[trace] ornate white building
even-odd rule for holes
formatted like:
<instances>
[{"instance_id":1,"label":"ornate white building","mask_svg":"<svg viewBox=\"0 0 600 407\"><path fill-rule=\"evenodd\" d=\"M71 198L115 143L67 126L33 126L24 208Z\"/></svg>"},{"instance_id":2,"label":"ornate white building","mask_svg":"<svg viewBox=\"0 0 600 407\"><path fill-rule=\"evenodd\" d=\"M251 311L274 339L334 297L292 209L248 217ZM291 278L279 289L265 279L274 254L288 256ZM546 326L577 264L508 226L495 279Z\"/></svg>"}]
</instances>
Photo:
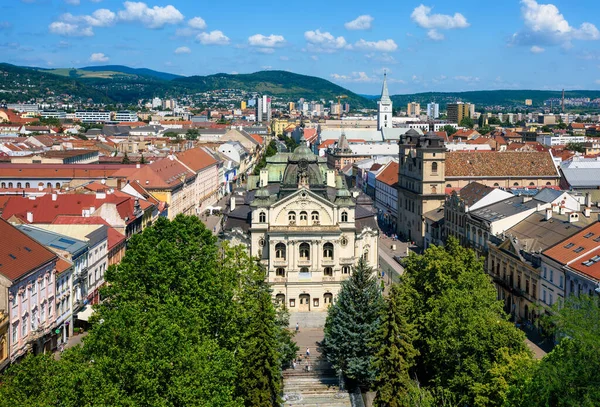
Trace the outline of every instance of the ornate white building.
<instances>
[{"instance_id":1,"label":"ornate white building","mask_svg":"<svg viewBox=\"0 0 600 407\"><path fill-rule=\"evenodd\" d=\"M359 192L350 192L345 186L343 178L327 167L324 159L315 155L305 146L300 146L292 153L280 153L267 159L267 167L257 176L249 176L248 189L242 192L234 192L224 228L224 236L235 244L246 244L252 256L258 257L268 272L267 279L272 286L275 299L285 304L291 312L326 311L340 290L340 283L349 277L353 267L362 255L374 270L378 267L376 213L369 197Z\"/></svg>"},{"instance_id":2,"label":"ornate white building","mask_svg":"<svg viewBox=\"0 0 600 407\"><path fill-rule=\"evenodd\" d=\"M377 129L380 130L383 128L393 128L392 121L393 112L392 105L393 107L392 101L389 96L387 84L387 78L385 73L383 82L381 98L378 102Z\"/></svg>"}]
</instances>

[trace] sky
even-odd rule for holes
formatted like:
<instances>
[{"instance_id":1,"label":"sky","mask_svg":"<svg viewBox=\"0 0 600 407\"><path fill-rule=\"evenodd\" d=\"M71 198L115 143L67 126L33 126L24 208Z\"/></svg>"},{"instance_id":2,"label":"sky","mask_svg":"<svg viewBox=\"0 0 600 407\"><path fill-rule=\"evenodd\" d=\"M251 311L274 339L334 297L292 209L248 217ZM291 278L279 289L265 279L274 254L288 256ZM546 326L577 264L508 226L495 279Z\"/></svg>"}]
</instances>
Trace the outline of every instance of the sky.
<instances>
[{"instance_id":1,"label":"sky","mask_svg":"<svg viewBox=\"0 0 600 407\"><path fill-rule=\"evenodd\" d=\"M354 0L283 2L230 0L226 2L155 0L144 2L105 0L9 0L0 2L0 62L47 68L65 68L112 64L142 67L189 76L219 73L245 73L274 69L322 77L360 94L380 94L383 72L387 73L390 93L399 94L434 91L458 91L496 89L600 89L600 2L596 0L553 0L551 4L530 0L507 0L419 1L369 2Z\"/></svg>"}]
</instances>

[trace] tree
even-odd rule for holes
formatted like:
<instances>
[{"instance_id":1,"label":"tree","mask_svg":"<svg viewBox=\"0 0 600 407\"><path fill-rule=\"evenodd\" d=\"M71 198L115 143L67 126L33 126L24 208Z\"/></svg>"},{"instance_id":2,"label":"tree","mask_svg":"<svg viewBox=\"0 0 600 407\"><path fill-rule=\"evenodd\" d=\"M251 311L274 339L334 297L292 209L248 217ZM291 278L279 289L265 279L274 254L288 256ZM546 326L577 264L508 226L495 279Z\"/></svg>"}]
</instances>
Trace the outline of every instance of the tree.
<instances>
[{"instance_id":1,"label":"tree","mask_svg":"<svg viewBox=\"0 0 600 407\"><path fill-rule=\"evenodd\" d=\"M482 128L486 125L484 113L480 114L480 115L478 119L478 128Z\"/></svg>"},{"instance_id":2,"label":"tree","mask_svg":"<svg viewBox=\"0 0 600 407\"><path fill-rule=\"evenodd\" d=\"M186 139L189 140L197 140L198 136L199 138L199 133L197 129L188 129L186 133Z\"/></svg>"},{"instance_id":3,"label":"tree","mask_svg":"<svg viewBox=\"0 0 600 407\"><path fill-rule=\"evenodd\" d=\"M600 369L600 334L600 300L598 296L581 295L580 297L571 296L565 302L563 306L556 304L553 310L553 315L550 319L554 326L556 336L561 339L559 344L547 355L516 384L511 387L510 398L510 405L517 406L530 406L534 407L555 406L559 407L576 406L592 407L600 405L600 382L597 377Z\"/></svg>"},{"instance_id":4,"label":"tree","mask_svg":"<svg viewBox=\"0 0 600 407\"><path fill-rule=\"evenodd\" d=\"M465 127L471 129L474 127L474 120L469 117L464 117L459 124L460 127Z\"/></svg>"},{"instance_id":5,"label":"tree","mask_svg":"<svg viewBox=\"0 0 600 407\"><path fill-rule=\"evenodd\" d=\"M450 136L456 133L457 131L458 130L454 127L450 125L444 125L442 129L442 131L444 131Z\"/></svg>"},{"instance_id":6,"label":"tree","mask_svg":"<svg viewBox=\"0 0 600 407\"><path fill-rule=\"evenodd\" d=\"M324 340L323 345L324 353L330 363L354 384L369 389L375 378L375 371L372 363L376 350L374 346L377 333L380 323L380 313L383 306L383 299L380 288L372 269L367 264L365 260L361 257L350 278L342 283L342 287L335 302L329 309L324 330Z\"/></svg>"},{"instance_id":7,"label":"tree","mask_svg":"<svg viewBox=\"0 0 600 407\"><path fill-rule=\"evenodd\" d=\"M585 153L585 148L583 144L583 143L574 142L570 142L568 143L567 143L565 148L568 150L577 152L581 153Z\"/></svg>"},{"instance_id":8,"label":"tree","mask_svg":"<svg viewBox=\"0 0 600 407\"><path fill-rule=\"evenodd\" d=\"M176 132L170 131L169 131L165 133L164 132L164 136L172 139L178 138L179 136Z\"/></svg>"},{"instance_id":9,"label":"tree","mask_svg":"<svg viewBox=\"0 0 600 407\"><path fill-rule=\"evenodd\" d=\"M552 132L552 128L547 125L545 125L541 128L542 132L546 133L550 133Z\"/></svg>"},{"instance_id":10,"label":"tree","mask_svg":"<svg viewBox=\"0 0 600 407\"><path fill-rule=\"evenodd\" d=\"M375 382L376 397L373 405L381 407L398 407L406 405L407 397L412 382L409 375L409 369L414 365L414 359L418 354L417 350L412 346L417 334L415 326L406 319L406 313L401 309L404 305L399 284L393 284L384 307L381 319L381 324L377 340L378 351L374 360L374 367L378 373Z\"/></svg>"},{"instance_id":11,"label":"tree","mask_svg":"<svg viewBox=\"0 0 600 407\"><path fill-rule=\"evenodd\" d=\"M496 291L483 269L483 263L472 250L461 247L456 239L450 238L445 248L431 246L420 256L411 256L405 260L405 272L400 281L405 291L406 318L418 325L420 335L414 344L419 353L414 372L421 382L429 388L442 388L455 398L460 405L492 406L501 404L510 383L510 377L495 377L493 389L480 390L488 381L491 371L502 372L504 356L530 358L523 333L514 327L503 310L503 305L496 297ZM493 395L487 403L477 398L482 393Z\"/></svg>"},{"instance_id":12,"label":"tree","mask_svg":"<svg viewBox=\"0 0 600 407\"><path fill-rule=\"evenodd\" d=\"M122 162L124 164L130 164L131 162L131 161L128 156L127 153L128 152L125 152L123 157Z\"/></svg>"},{"instance_id":13,"label":"tree","mask_svg":"<svg viewBox=\"0 0 600 407\"><path fill-rule=\"evenodd\" d=\"M146 164L147 162L144 156L143 155L142 153L140 159L140 164Z\"/></svg>"},{"instance_id":14,"label":"tree","mask_svg":"<svg viewBox=\"0 0 600 407\"><path fill-rule=\"evenodd\" d=\"M482 135L485 135L491 132L491 128L485 126L476 130Z\"/></svg>"}]
</instances>

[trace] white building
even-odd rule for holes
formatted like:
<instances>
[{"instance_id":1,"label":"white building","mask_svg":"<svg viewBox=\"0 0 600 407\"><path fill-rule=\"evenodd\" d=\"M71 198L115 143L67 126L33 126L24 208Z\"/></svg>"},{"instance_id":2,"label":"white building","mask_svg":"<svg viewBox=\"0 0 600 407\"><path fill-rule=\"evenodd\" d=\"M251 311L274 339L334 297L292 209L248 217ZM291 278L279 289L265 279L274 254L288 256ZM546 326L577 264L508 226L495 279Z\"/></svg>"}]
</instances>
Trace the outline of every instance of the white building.
<instances>
[{"instance_id":1,"label":"white building","mask_svg":"<svg viewBox=\"0 0 600 407\"><path fill-rule=\"evenodd\" d=\"M115 113L114 120L118 122L134 122L138 121L138 117L136 112L128 111L119 111Z\"/></svg>"},{"instance_id":2,"label":"white building","mask_svg":"<svg viewBox=\"0 0 600 407\"><path fill-rule=\"evenodd\" d=\"M162 99L157 97L156 97L152 99L152 101L151 105L153 109L158 109L162 108Z\"/></svg>"},{"instance_id":3,"label":"white building","mask_svg":"<svg viewBox=\"0 0 600 407\"><path fill-rule=\"evenodd\" d=\"M50 118L65 119L67 118L67 114L65 111L55 110L47 110L40 112L40 116L44 118Z\"/></svg>"},{"instance_id":4,"label":"white building","mask_svg":"<svg viewBox=\"0 0 600 407\"><path fill-rule=\"evenodd\" d=\"M315 155L305 146L300 146L292 153L281 153L269 158L267 167L260 172L260 176L248 176L249 191L233 193L224 231L225 237L237 244L246 244L251 255L258 257L267 270L267 280L272 285L274 299L285 304L291 312L325 312L337 295L341 287L341 282L349 278L352 269L361 257L375 270L378 266L377 246L378 242L378 230L371 200L366 195L357 192L353 194L345 188L343 178L327 167L325 161Z\"/></svg>"},{"instance_id":5,"label":"white building","mask_svg":"<svg viewBox=\"0 0 600 407\"><path fill-rule=\"evenodd\" d=\"M75 113L75 117L83 122L107 122L111 120L111 112L107 111L78 111Z\"/></svg>"},{"instance_id":6,"label":"white building","mask_svg":"<svg viewBox=\"0 0 600 407\"><path fill-rule=\"evenodd\" d=\"M437 119L439 116L439 104L437 103L432 103L434 102L427 104L427 117L430 119Z\"/></svg>"},{"instance_id":7,"label":"white building","mask_svg":"<svg viewBox=\"0 0 600 407\"><path fill-rule=\"evenodd\" d=\"M384 128L392 128L393 105L392 101L389 96L389 93L387 85L387 78L385 73L383 82L381 98L378 102L377 127L378 131Z\"/></svg>"},{"instance_id":8,"label":"white building","mask_svg":"<svg viewBox=\"0 0 600 407\"><path fill-rule=\"evenodd\" d=\"M559 134L558 135L552 134L541 134L536 137L536 141L543 145L550 146L565 145L569 143L582 143L588 141L587 137L582 135L578 136L565 135Z\"/></svg>"},{"instance_id":9,"label":"white building","mask_svg":"<svg viewBox=\"0 0 600 407\"><path fill-rule=\"evenodd\" d=\"M31 113L35 113L39 112L39 106L36 104L7 104L7 109L16 111L21 113L26 112Z\"/></svg>"}]
</instances>

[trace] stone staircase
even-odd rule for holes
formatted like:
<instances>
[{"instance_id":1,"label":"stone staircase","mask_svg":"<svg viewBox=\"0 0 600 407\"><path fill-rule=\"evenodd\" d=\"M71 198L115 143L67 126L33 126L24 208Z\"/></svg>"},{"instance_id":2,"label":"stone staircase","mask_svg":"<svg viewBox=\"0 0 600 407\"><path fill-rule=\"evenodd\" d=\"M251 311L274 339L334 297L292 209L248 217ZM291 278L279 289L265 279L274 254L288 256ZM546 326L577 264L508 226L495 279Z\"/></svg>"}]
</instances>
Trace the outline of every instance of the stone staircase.
<instances>
[{"instance_id":1,"label":"stone staircase","mask_svg":"<svg viewBox=\"0 0 600 407\"><path fill-rule=\"evenodd\" d=\"M321 355L317 344L323 339L323 328L301 328L295 339L300 348L300 352L295 369L288 369L283 372L284 380L284 401L283 406L310 407L352 407L348 392L339 390L339 380L336 373ZM310 350L310 357L307 358L305 353L308 346Z\"/></svg>"}]
</instances>

